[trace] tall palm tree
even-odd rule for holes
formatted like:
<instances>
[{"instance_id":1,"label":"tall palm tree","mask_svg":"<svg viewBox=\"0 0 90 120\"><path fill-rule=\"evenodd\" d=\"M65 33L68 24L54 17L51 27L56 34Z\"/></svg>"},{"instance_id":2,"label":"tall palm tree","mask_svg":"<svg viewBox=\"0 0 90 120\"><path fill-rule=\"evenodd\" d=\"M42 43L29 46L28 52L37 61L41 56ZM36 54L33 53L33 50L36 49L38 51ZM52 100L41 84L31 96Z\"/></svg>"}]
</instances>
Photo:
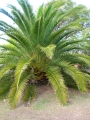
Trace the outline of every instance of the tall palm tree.
<instances>
[{"instance_id":1,"label":"tall palm tree","mask_svg":"<svg viewBox=\"0 0 90 120\"><path fill-rule=\"evenodd\" d=\"M80 42L86 42L83 40L77 40L70 37L71 36L79 31L83 29L82 23L86 21L86 19L82 17L81 18L77 15L74 20L73 16L81 11L85 10L84 6L79 6L66 10L65 7L67 4L67 2L63 0L64 1L58 1L60 0L50 2L46 5L41 5L38 10L37 13L34 13L32 7L27 0L17 0L19 5L22 9L21 11L16 7L12 5L7 6L12 10L9 14L6 10L0 8L0 12L4 14L11 19L14 23L14 25L11 25L3 21L0 21L0 30L4 32L9 38L0 38L5 40L9 43L5 45L0 45L0 51L1 49L0 56L0 96L6 95L7 94L10 105L14 108L18 105L20 99L27 101L33 98L33 94L35 93L35 88L32 81L36 81L44 76L48 78L54 89L57 97L59 101L63 104L66 104L68 99L68 93L67 88L64 82L64 78L63 73L65 73L70 76L74 79L78 87L81 91L87 91L85 75L80 70L73 65L76 63L78 63L90 65L90 60L89 62L90 57L88 56L76 54L71 54L73 49L81 50L84 48L77 46ZM41 74L40 78L38 78L39 73L40 74ZM10 78L11 79L7 79L5 78Z\"/></svg>"}]
</instances>

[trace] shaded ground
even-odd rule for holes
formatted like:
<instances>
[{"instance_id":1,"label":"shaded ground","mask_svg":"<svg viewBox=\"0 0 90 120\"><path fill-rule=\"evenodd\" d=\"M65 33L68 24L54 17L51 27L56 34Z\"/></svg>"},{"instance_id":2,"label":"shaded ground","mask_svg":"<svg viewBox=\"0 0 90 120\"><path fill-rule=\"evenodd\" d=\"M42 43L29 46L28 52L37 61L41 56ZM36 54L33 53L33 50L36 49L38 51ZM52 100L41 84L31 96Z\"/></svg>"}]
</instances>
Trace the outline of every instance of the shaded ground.
<instances>
[{"instance_id":1,"label":"shaded ground","mask_svg":"<svg viewBox=\"0 0 90 120\"><path fill-rule=\"evenodd\" d=\"M83 94L79 92L74 90L70 90L70 103L69 103L65 106L61 106L56 98L54 93L52 89L53 88L50 88L45 86L42 88L41 86L39 89L39 94L36 100L33 101L28 107L24 105L19 106L18 108L14 110L10 110L8 103L7 105L7 100L5 103L4 101L0 101L0 120L90 120L90 93L83 93Z\"/></svg>"}]
</instances>

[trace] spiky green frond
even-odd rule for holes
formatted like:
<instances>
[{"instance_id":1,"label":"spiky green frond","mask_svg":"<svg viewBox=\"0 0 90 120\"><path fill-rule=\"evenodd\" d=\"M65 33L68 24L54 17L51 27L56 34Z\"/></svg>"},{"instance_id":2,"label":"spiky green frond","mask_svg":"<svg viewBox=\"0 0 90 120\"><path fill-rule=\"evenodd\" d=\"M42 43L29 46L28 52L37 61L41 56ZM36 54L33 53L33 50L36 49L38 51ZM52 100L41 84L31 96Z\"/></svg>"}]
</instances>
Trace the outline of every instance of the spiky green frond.
<instances>
[{"instance_id":1,"label":"spiky green frond","mask_svg":"<svg viewBox=\"0 0 90 120\"><path fill-rule=\"evenodd\" d=\"M39 7L36 18L39 19L43 14L43 12L44 4L43 4Z\"/></svg>"},{"instance_id":2,"label":"spiky green frond","mask_svg":"<svg viewBox=\"0 0 90 120\"><path fill-rule=\"evenodd\" d=\"M30 65L32 58L28 60L28 58L22 58L19 60L19 64L18 62L15 72L15 81L17 85L17 90L18 88L20 78L25 70L29 67L27 66Z\"/></svg>"},{"instance_id":3,"label":"spiky green frond","mask_svg":"<svg viewBox=\"0 0 90 120\"><path fill-rule=\"evenodd\" d=\"M67 91L67 87L66 89L63 78L58 69L59 68L51 67L47 69L46 74L55 91L56 93L56 95L59 100L61 104L66 104L67 102L68 95Z\"/></svg>"},{"instance_id":4,"label":"spiky green frond","mask_svg":"<svg viewBox=\"0 0 90 120\"><path fill-rule=\"evenodd\" d=\"M90 56L82 54L78 55L78 54L73 55L78 57L76 58L80 58L78 59L84 62L89 66L90 66Z\"/></svg>"},{"instance_id":5,"label":"spiky green frond","mask_svg":"<svg viewBox=\"0 0 90 120\"><path fill-rule=\"evenodd\" d=\"M66 73L72 77L75 81L78 87L81 91L87 91L86 84L85 77L82 72L80 72L78 68L75 67L69 63L65 62L66 61L63 61L59 62L59 67Z\"/></svg>"},{"instance_id":6,"label":"spiky green frond","mask_svg":"<svg viewBox=\"0 0 90 120\"><path fill-rule=\"evenodd\" d=\"M11 86L13 82L14 75L13 70L11 70L7 72L0 80L0 99L7 98L8 96L9 91Z\"/></svg>"},{"instance_id":7,"label":"spiky green frond","mask_svg":"<svg viewBox=\"0 0 90 120\"><path fill-rule=\"evenodd\" d=\"M19 84L17 89L17 84L18 84L16 80L11 87L8 98L10 104L12 108L15 108L18 104L20 102L21 96L24 90L28 80L30 76L29 73L25 72L23 72L23 78L20 79Z\"/></svg>"},{"instance_id":8,"label":"spiky green frond","mask_svg":"<svg viewBox=\"0 0 90 120\"><path fill-rule=\"evenodd\" d=\"M45 53L48 58L52 59L53 55L54 55L54 51L56 46L53 44L50 45L46 47L40 47L41 50Z\"/></svg>"},{"instance_id":9,"label":"spiky green frond","mask_svg":"<svg viewBox=\"0 0 90 120\"><path fill-rule=\"evenodd\" d=\"M0 78L2 78L5 73L9 71L7 70L10 70L16 66L16 64L15 63L11 63L10 65L10 63L6 65L3 65L0 71Z\"/></svg>"},{"instance_id":10,"label":"spiky green frond","mask_svg":"<svg viewBox=\"0 0 90 120\"><path fill-rule=\"evenodd\" d=\"M37 92L36 91L36 86L34 85L29 85L31 86L26 86L23 92L22 100L25 102L27 102L33 100L35 97Z\"/></svg>"},{"instance_id":11,"label":"spiky green frond","mask_svg":"<svg viewBox=\"0 0 90 120\"><path fill-rule=\"evenodd\" d=\"M89 55L87 58L87 55L82 55L74 53L73 54L69 53L66 52L66 53L60 55L61 58L64 58L62 59L68 62L70 62L70 60L73 65L78 63L79 64L84 65L88 65L89 67L90 63L90 62L89 58L90 60ZM56 55L55 57L57 58ZM77 57L76 58L76 56L77 56ZM81 56L83 57L80 57Z\"/></svg>"},{"instance_id":12,"label":"spiky green frond","mask_svg":"<svg viewBox=\"0 0 90 120\"><path fill-rule=\"evenodd\" d=\"M25 15L25 17L27 17L29 21L30 19L31 24L33 24L35 19L35 17L32 7L29 3L28 0L24 0L20 1L22 0L17 0L23 11Z\"/></svg>"}]
</instances>

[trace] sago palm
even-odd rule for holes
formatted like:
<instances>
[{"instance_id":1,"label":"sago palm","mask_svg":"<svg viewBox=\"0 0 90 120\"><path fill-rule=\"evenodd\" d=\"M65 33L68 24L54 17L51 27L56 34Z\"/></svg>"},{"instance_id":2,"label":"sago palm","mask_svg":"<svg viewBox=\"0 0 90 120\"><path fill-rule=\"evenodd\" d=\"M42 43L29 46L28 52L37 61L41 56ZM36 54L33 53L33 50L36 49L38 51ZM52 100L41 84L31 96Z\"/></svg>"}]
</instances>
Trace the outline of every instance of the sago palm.
<instances>
[{"instance_id":1,"label":"sago palm","mask_svg":"<svg viewBox=\"0 0 90 120\"><path fill-rule=\"evenodd\" d=\"M15 108L18 104L21 99L24 101L28 101L29 99L33 99L35 92L34 81L35 83L42 78L42 76L48 78L54 89L57 97L59 101L63 104L66 104L68 99L68 93L66 85L64 83L64 78L63 73L65 73L70 76L74 79L78 87L81 91L87 91L86 85L85 76L78 68L74 67L74 63L78 63L90 65L90 61L88 56L76 54L72 54L72 52L71 51L76 49L78 50L82 50L82 47L76 46L81 42L86 42L83 40L77 40L72 37L73 38L69 37L72 36L79 31L83 29L82 23L86 21L86 19L82 17L80 18L78 14L86 9L82 6L78 6L67 10L65 7L67 5L68 1L62 1L56 0L58 1L52 1L45 5L41 5L38 10L37 13L34 13L32 7L28 2L27 0L17 0L22 10L21 11L16 7L12 5L7 6L12 10L9 14L6 10L0 8L0 12L4 14L12 20L14 24L12 25L9 24L3 21L0 21L0 30L4 32L4 34L8 36L7 39L3 37L0 38L4 40L5 40L9 43L5 45L0 45L0 96L4 96L4 92L6 96L7 91L8 92L7 96L11 107ZM11 79L6 79L6 76L10 76L12 75ZM41 74L41 76L38 75ZM74 16L75 13L75 18Z\"/></svg>"}]
</instances>

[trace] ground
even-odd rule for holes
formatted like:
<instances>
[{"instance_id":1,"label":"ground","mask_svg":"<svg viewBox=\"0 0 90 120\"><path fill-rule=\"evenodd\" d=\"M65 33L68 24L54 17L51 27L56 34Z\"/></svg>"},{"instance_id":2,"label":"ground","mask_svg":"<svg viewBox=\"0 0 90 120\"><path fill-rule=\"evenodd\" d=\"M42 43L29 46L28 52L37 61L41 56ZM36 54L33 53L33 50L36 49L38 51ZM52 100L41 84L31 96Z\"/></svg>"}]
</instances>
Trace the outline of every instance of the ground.
<instances>
[{"instance_id":1,"label":"ground","mask_svg":"<svg viewBox=\"0 0 90 120\"><path fill-rule=\"evenodd\" d=\"M54 92L51 87L45 86L41 87L39 87L39 92L37 97L33 102L26 106L27 105L19 105L18 108L17 108L13 110L10 109L8 104L7 101L0 101L0 120L90 120L90 93L81 93L77 90L74 90L70 89L69 92L69 103L65 106L60 105L60 104L55 96Z\"/></svg>"}]
</instances>

